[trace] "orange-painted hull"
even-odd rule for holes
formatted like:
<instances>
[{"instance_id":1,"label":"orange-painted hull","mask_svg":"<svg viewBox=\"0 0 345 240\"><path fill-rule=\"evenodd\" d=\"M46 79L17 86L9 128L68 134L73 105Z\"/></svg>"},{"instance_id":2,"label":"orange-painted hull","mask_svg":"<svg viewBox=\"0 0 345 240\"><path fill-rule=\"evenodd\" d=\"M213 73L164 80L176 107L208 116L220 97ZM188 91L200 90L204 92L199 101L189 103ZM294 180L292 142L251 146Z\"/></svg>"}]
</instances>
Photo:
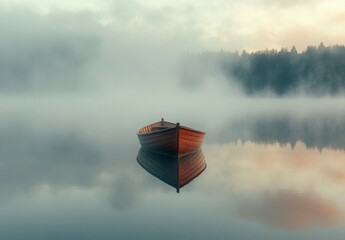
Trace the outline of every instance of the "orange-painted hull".
<instances>
[{"instance_id":1,"label":"orange-painted hull","mask_svg":"<svg viewBox=\"0 0 345 240\"><path fill-rule=\"evenodd\" d=\"M152 151L168 153L173 154L184 154L192 152L200 149L202 144L204 140L205 133L200 131L195 130L184 126L167 122L157 122L142 128L137 133L142 148Z\"/></svg>"}]
</instances>

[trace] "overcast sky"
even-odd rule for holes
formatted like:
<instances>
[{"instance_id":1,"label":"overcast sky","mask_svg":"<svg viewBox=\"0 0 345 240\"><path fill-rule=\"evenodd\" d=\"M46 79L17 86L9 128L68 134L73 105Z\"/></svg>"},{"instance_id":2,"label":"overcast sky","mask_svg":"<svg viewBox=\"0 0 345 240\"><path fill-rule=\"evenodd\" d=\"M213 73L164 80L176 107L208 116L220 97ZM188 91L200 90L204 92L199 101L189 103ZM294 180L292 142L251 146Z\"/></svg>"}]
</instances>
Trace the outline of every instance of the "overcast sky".
<instances>
[{"instance_id":1,"label":"overcast sky","mask_svg":"<svg viewBox=\"0 0 345 240\"><path fill-rule=\"evenodd\" d=\"M141 1L137 0L59 0L2 0L0 7L10 12L19 8L32 10L39 14L48 15L57 11L76 14L82 12L87 12L92 15L94 20L102 25L106 25L130 35L139 37L143 35L151 36L157 39L166 40L170 38L178 38L193 50L241 50L245 49L249 51L271 48L290 47L294 44L301 51L308 45L317 45L322 41L327 45L345 43L345 34L343 30L345 26L345 15L343 11L345 2L340 0L329 1L321 0L307 0L303 1L293 0L234 0L230 1L222 0L209 1L201 0L168 1L150 0Z\"/></svg>"}]
</instances>

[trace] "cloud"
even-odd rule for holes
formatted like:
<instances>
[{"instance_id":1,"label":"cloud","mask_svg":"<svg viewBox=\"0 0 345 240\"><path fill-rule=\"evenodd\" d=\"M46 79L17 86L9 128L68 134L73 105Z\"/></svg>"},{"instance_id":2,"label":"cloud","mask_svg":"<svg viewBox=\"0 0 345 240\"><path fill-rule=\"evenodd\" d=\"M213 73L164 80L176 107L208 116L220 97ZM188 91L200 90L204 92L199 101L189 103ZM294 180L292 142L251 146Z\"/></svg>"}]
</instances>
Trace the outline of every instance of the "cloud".
<instances>
[{"instance_id":1,"label":"cloud","mask_svg":"<svg viewBox=\"0 0 345 240\"><path fill-rule=\"evenodd\" d=\"M47 15L39 15L24 9L6 12L8 11L1 10L0 30L2 34L0 41L0 50L1 54L0 61L0 83L2 92L15 91L24 92L28 90L34 91L38 89L58 89L67 90L77 88L87 77L87 69L92 63L99 51L101 41L98 26L92 20L90 15L86 13L74 14L69 14L58 12Z\"/></svg>"},{"instance_id":2,"label":"cloud","mask_svg":"<svg viewBox=\"0 0 345 240\"><path fill-rule=\"evenodd\" d=\"M289 191L279 191L279 192L264 194L262 199L254 201L245 200L239 205L238 214L239 214L246 219L257 221L282 228L293 229L305 229L313 227L324 227L338 225L344 220L344 211L334 204L321 198L316 195L305 193L300 193Z\"/></svg>"},{"instance_id":3,"label":"cloud","mask_svg":"<svg viewBox=\"0 0 345 240\"><path fill-rule=\"evenodd\" d=\"M119 85L143 85L164 80L166 84L179 81L179 72L178 65L181 61L180 55L187 52L198 52L204 50L257 50L295 45L300 48L323 41L327 44L342 42L343 38L337 29L341 28L340 14L334 4L323 10L321 2L315 5L315 10L322 19L309 20L315 15L308 8L306 3L295 11L252 1L236 2L230 4L224 1L213 3L190 1L182 4L151 1L145 2L133 1L101 1L98 6L93 0L79 5L64 1L54 4L50 2L37 2L33 5L16 2L8 3L1 7L0 28L2 34L0 49L0 83L2 94L12 92L20 93L27 92L68 92L119 89ZM332 25L328 23L336 21L336 27ZM47 9L43 13L40 9ZM333 16L340 16L335 20ZM323 26L327 22L327 28Z\"/></svg>"},{"instance_id":4,"label":"cloud","mask_svg":"<svg viewBox=\"0 0 345 240\"><path fill-rule=\"evenodd\" d=\"M294 44L301 50L312 44L316 44L322 41L328 44L344 43L344 35L337 30L344 24L340 21L336 27L329 24L329 20L340 14L344 3L340 1L335 1L330 4L328 2L311 0L307 1L286 0L276 1L267 0L261 1L234 1L230 2L221 0L213 2L191 0L175 2L148 1L144 2L135 0L127 1L100 1L96 2L91 0L74 2L64 1L54 2L50 1L30 3L16 2L7 3L3 7L11 10L13 15L17 15L13 9L24 7L38 13L46 12L48 17L56 12L62 12L66 14L77 15L84 12L92 15L95 21L116 29L128 36L132 35L143 40L153 42L156 38L158 43L164 41L179 41L175 48L194 50L240 50L245 49L249 51L274 48L290 47ZM290 35L292 29L299 29L306 28L314 33L307 38L310 42L302 41L299 35Z\"/></svg>"},{"instance_id":5,"label":"cloud","mask_svg":"<svg viewBox=\"0 0 345 240\"><path fill-rule=\"evenodd\" d=\"M26 8L16 8L6 11L1 8L0 25L0 30L3 36L0 40L0 84L2 93L43 92L61 92L94 91L98 89L117 89L119 85L147 84L149 82L170 78L176 73L176 65L181 53L198 48L197 33L189 27L188 19L183 20L176 16L175 11L181 11L168 8L152 9L135 2L131 3L125 2L121 8L119 3L112 7L114 18L111 23L105 26L99 22L100 18L99 13L85 10L76 12L57 10L52 10L47 14L42 15Z\"/></svg>"},{"instance_id":6,"label":"cloud","mask_svg":"<svg viewBox=\"0 0 345 240\"><path fill-rule=\"evenodd\" d=\"M134 174L133 170L128 169L128 172L126 170L116 174L116 177L108 187L107 192L108 199L111 206L117 209L127 209L134 206L138 204L142 198L144 194L145 184L142 183L143 179L140 179L138 175Z\"/></svg>"},{"instance_id":7,"label":"cloud","mask_svg":"<svg viewBox=\"0 0 345 240\"><path fill-rule=\"evenodd\" d=\"M323 0L308 0L304 1L294 0L266 0L265 3L269 4L273 4L279 7L290 7L307 6L312 6L319 3L323 2Z\"/></svg>"}]
</instances>

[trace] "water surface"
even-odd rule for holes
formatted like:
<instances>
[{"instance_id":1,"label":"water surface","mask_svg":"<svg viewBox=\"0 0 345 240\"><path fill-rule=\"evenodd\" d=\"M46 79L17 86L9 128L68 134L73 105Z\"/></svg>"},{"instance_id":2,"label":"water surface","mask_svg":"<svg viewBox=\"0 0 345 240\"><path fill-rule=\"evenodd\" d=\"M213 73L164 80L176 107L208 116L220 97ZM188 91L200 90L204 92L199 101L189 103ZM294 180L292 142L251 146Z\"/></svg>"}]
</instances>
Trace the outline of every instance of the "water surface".
<instances>
[{"instance_id":1,"label":"water surface","mask_svg":"<svg viewBox=\"0 0 345 240\"><path fill-rule=\"evenodd\" d=\"M334 105L337 101L328 100L320 101L316 107L306 99L303 107L294 107L297 100L281 100L274 103L269 100L236 100L215 109L211 106L222 101L205 102L203 109L195 107L193 114L187 114L192 110L187 106L177 106L169 113L164 106L173 104L167 101L148 111L141 109L133 102L120 103L114 101L61 98L44 102L32 100L24 101L10 99L1 104L0 137L0 234L2 239L112 239L116 238L133 239L178 239L339 239L345 236L344 226L345 166L345 112L340 105ZM160 119L161 116L207 132L206 141L203 150L207 163L207 169L177 194L173 188L149 174L137 164L136 157L140 148L135 132L142 126ZM235 101L243 103L239 108ZM159 115L166 112L168 117Z\"/></svg>"}]
</instances>

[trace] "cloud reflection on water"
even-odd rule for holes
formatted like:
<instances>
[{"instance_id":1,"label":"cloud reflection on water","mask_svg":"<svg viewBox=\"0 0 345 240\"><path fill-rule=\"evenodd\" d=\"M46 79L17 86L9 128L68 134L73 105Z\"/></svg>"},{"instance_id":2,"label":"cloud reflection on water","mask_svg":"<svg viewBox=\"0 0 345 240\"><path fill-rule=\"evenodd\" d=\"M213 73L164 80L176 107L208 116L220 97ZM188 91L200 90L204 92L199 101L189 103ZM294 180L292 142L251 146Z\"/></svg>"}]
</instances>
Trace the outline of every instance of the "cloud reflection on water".
<instances>
[{"instance_id":1,"label":"cloud reflection on water","mask_svg":"<svg viewBox=\"0 0 345 240\"><path fill-rule=\"evenodd\" d=\"M345 157L345 152L340 150L324 149L320 151L316 149L308 149L302 142L297 142L295 149L288 145L246 143L215 145L208 145L204 151L209 163L209 176L202 185L218 194L225 193L224 197L231 200L228 206L231 213L245 218L278 227L293 229L300 229L318 226L328 226L343 223L344 217L344 209L343 198L345 194L343 187L344 182L342 177L345 173L345 166L343 161Z\"/></svg>"},{"instance_id":2,"label":"cloud reflection on water","mask_svg":"<svg viewBox=\"0 0 345 240\"><path fill-rule=\"evenodd\" d=\"M324 200L317 195L305 192L301 193L290 191L279 191L273 192L263 193L261 197L254 199L245 200L239 204L238 211L239 216L249 220L257 221L281 228L285 228L294 230L299 229L304 229L312 227L322 227L336 225L340 224L344 217L344 211L332 202Z\"/></svg>"},{"instance_id":3,"label":"cloud reflection on water","mask_svg":"<svg viewBox=\"0 0 345 240\"><path fill-rule=\"evenodd\" d=\"M8 128L0 128L0 189L1 195L0 199L7 198L18 192L29 192L34 190L35 186L44 185L49 185L58 189L73 186L88 187L92 185L93 178L98 174L104 161L104 157L99 148L77 134L73 133L68 133L40 134L28 128L23 128L23 126L8 126Z\"/></svg>"}]
</instances>

